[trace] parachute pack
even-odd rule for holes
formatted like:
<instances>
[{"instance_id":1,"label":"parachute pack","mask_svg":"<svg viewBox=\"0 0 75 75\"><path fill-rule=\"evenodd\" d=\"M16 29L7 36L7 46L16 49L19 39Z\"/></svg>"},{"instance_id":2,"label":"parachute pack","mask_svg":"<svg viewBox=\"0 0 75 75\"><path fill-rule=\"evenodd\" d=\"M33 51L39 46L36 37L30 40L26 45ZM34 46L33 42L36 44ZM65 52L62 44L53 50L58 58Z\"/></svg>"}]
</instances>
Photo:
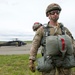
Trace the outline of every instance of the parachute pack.
<instances>
[{"instance_id":1,"label":"parachute pack","mask_svg":"<svg viewBox=\"0 0 75 75\"><path fill-rule=\"evenodd\" d=\"M37 69L38 71L45 72L46 71L47 72L54 68L54 66L59 67L68 68L75 67L75 58L73 54L74 51L73 48L71 37L66 34L65 31L64 27L60 22L60 27L62 31L62 35L58 35L54 36L50 35L50 28L48 26L44 27L44 35L41 43L44 48L44 56L40 58L37 60L38 64Z\"/></svg>"},{"instance_id":2,"label":"parachute pack","mask_svg":"<svg viewBox=\"0 0 75 75\"><path fill-rule=\"evenodd\" d=\"M45 26L44 29L44 33L43 38L41 42L41 44L44 48L44 53L47 55L53 55L51 56L57 55L61 52L62 53L66 53L70 55L73 53L73 49L71 37L65 33L65 29L63 25L61 24L63 23L59 23L62 33L62 35L50 35L50 29L47 24L46 28Z\"/></svg>"}]
</instances>

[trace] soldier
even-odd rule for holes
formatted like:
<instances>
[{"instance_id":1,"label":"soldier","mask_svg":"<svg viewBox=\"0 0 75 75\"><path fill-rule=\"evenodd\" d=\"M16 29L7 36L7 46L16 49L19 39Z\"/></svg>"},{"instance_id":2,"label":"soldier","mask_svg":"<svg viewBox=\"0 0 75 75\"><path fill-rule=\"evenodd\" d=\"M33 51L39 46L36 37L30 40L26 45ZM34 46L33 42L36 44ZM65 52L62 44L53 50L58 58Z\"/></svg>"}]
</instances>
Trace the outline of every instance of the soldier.
<instances>
[{"instance_id":1,"label":"soldier","mask_svg":"<svg viewBox=\"0 0 75 75\"><path fill-rule=\"evenodd\" d=\"M53 35L51 36L63 35L62 29L60 27L60 23L58 23L59 16L61 11L61 7L57 4L55 3L53 3L49 5L48 6L46 10L46 15L49 19L50 20L47 25L48 27L49 32L50 36ZM33 40L31 49L30 50L29 64L29 67L32 72L35 72L35 64L34 63L36 59L38 49L40 46L40 44L44 34L44 27L41 26L37 31L35 35ZM58 75L72 75L71 70L71 68L63 69L65 68L61 67L53 66L55 67L51 70L49 71L51 72L42 72L42 75L55 75L56 73L56 68L58 72ZM65 30L65 33L69 35L71 38L73 44L73 39L72 35L69 30L65 27L64 26ZM64 45L65 45L64 43L63 47L64 49Z\"/></svg>"},{"instance_id":2,"label":"soldier","mask_svg":"<svg viewBox=\"0 0 75 75\"><path fill-rule=\"evenodd\" d=\"M35 22L32 27L33 31L37 31L41 26L43 26L41 23L37 22ZM44 51L43 53L44 48L42 47L41 51L42 57L44 55Z\"/></svg>"}]
</instances>

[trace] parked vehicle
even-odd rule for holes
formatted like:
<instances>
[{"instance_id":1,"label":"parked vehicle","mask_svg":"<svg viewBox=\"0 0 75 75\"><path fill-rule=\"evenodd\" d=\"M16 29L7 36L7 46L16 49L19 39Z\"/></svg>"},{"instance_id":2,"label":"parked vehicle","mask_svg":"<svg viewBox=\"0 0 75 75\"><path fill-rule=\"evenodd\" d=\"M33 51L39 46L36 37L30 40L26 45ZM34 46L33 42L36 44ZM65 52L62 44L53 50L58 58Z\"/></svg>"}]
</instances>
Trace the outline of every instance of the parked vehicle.
<instances>
[{"instance_id":1,"label":"parked vehicle","mask_svg":"<svg viewBox=\"0 0 75 75\"><path fill-rule=\"evenodd\" d=\"M19 40L14 40L16 41L11 41L5 42L0 44L0 46L22 46L28 44L24 42Z\"/></svg>"}]
</instances>

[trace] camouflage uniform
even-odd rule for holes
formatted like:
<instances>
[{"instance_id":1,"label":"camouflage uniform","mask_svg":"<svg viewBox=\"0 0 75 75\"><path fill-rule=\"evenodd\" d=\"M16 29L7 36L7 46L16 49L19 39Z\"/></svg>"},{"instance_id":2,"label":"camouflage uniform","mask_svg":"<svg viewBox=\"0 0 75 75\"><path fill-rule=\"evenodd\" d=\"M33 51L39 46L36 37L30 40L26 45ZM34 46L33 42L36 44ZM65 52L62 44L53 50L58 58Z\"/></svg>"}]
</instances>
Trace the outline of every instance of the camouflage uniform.
<instances>
[{"instance_id":1,"label":"camouflage uniform","mask_svg":"<svg viewBox=\"0 0 75 75\"><path fill-rule=\"evenodd\" d=\"M32 42L32 45L30 50L30 57L29 58L31 60L35 61L36 59L38 48L40 47L40 44L43 36L44 34L44 30L43 27L40 27L37 31L34 37L33 42ZM46 73L44 72L42 73L42 75L55 75L56 72L56 69L58 73L57 73L57 75L72 75L72 73L71 73L71 69L63 69L63 68L57 68L57 67L55 67L56 68L50 71L50 73ZM62 35L62 32L59 23L58 22L56 26L52 26L52 25L48 24L49 27L50 29L50 35ZM70 31L65 27L65 32L66 32L66 34L68 34L72 38L72 41L74 41L71 33L70 33ZM50 11L48 9L46 10L46 16L48 16L48 12ZM61 9L59 5L57 5L59 8L60 11ZM56 10L58 9L55 7ZM53 9L51 9L51 12ZM55 32L55 31L57 31ZM53 4L52 4L53 5ZM55 5L56 5L56 4Z\"/></svg>"}]
</instances>

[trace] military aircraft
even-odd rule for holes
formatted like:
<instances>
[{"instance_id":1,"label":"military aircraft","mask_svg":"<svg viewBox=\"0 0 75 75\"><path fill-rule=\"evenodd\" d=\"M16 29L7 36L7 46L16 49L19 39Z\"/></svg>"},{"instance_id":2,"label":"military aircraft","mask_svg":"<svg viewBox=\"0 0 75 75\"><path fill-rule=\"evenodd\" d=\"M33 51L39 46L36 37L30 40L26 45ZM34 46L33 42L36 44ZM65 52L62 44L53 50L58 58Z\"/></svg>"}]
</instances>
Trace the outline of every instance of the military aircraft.
<instances>
[{"instance_id":1,"label":"military aircraft","mask_svg":"<svg viewBox=\"0 0 75 75\"><path fill-rule=\"evenodd\" d=\"M16 41L10 41L2 43L0 43L0 47L3 46L22 46L28 44L24 42L19 40L14 40Z\"/></svg>"}]
</instances>

